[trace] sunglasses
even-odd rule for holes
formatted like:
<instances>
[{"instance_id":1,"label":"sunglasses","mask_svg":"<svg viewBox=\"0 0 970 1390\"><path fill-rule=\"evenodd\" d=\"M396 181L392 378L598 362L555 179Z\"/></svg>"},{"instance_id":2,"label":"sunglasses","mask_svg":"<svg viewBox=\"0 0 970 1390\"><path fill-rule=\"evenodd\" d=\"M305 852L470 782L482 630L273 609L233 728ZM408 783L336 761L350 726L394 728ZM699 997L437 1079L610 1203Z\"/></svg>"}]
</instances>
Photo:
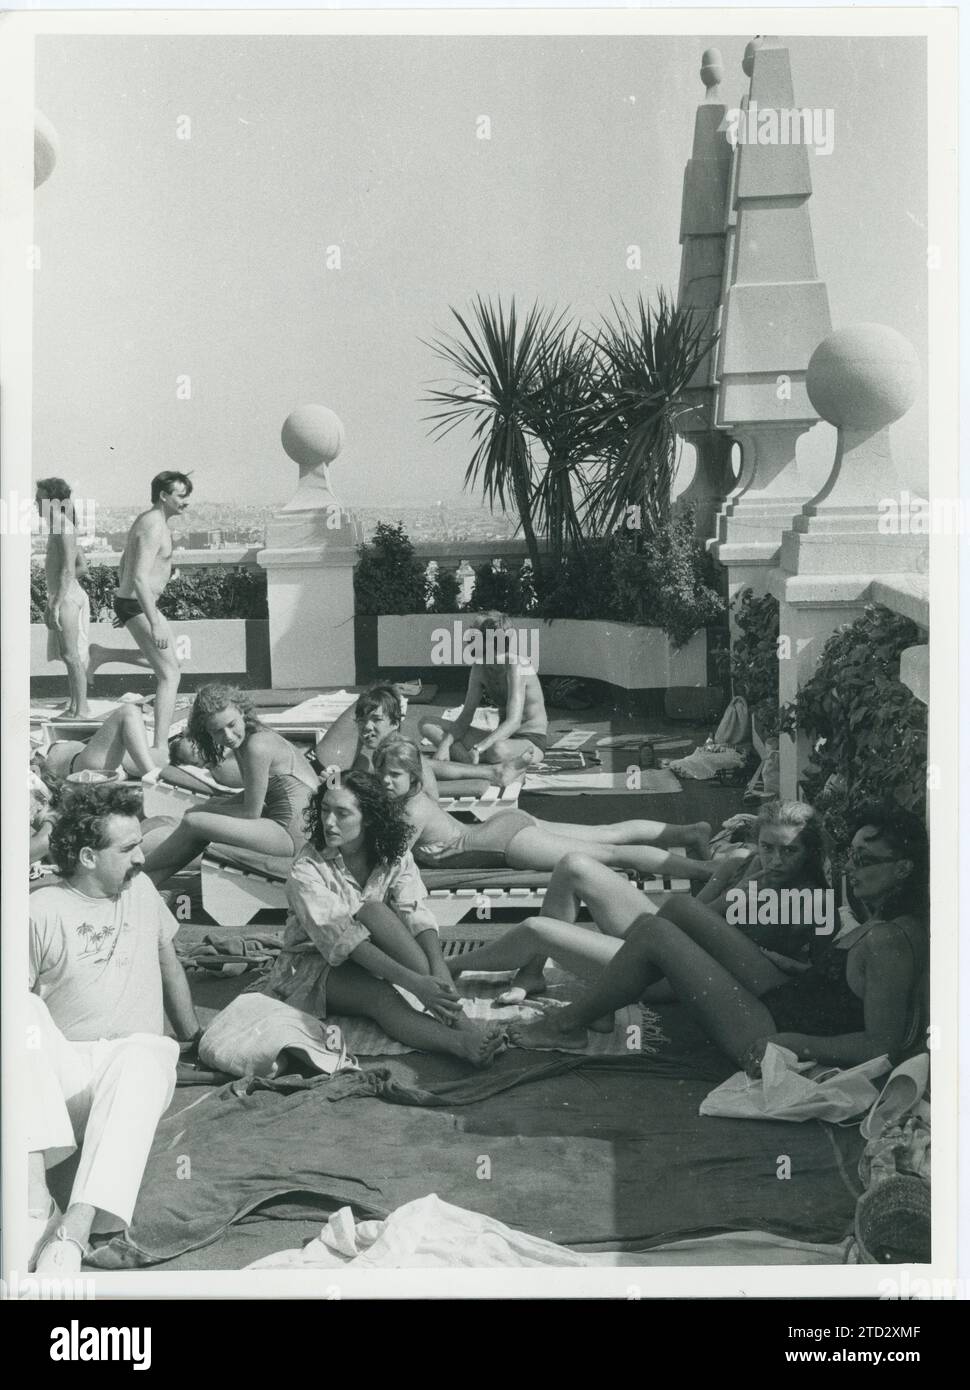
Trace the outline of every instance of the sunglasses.
<instances>
[{"instance_id":1,"label":"sunglasses","mask_svg":"<svg viewBox=\"0 0 970 1390\"><path fill-rule=\"evenodd\" d=\"M847 857L847 863L858 868L865 868L897 862L894 857L879 857L855 850L851 850Z\"/></svg>"}]
</instances>

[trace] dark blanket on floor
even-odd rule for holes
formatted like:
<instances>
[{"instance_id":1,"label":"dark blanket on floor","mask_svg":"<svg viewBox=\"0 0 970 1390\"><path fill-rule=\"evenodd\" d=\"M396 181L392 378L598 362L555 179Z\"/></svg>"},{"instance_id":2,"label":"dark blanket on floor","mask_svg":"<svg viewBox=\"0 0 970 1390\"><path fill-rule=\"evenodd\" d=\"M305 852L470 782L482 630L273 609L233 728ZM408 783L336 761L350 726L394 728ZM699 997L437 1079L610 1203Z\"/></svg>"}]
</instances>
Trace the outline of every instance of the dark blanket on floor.
<instances>
[{"instance_id":1,"label":"dark blanket on floor","mask_svg":"<svg viewBox=\"0 0 970 1390\"><path fill-rule=\"evenodd\" d=\"M547 1239L573 1247L637 1249L687 1236L756 1228L807 1241L838 1241L850 1230L857 1191L858 1132L821 1124L728 1120L698 1115L702 1097L732 1070L712 1047L701 1042L679 1008L663 1010L668 1043L660 1055L593 1059L561 1054L510 1051L489 1072L469 1074L449 1059L415 1054L383 1060L360 1076L348 1073L318 1084L229 1085L213 1090L181 1090L159 1127L130 1231L95 1252L98 1267L142 1267L178 1258L181 1268L192 1268L186 1253L219 1242L231 1226L263 1208L268 1217L325 1219L338 1206L351 1205L359 1217L379 1217L428 1192ZM279 1220L279 1249L293 1242Z\"/></svg>"}]
</instances>

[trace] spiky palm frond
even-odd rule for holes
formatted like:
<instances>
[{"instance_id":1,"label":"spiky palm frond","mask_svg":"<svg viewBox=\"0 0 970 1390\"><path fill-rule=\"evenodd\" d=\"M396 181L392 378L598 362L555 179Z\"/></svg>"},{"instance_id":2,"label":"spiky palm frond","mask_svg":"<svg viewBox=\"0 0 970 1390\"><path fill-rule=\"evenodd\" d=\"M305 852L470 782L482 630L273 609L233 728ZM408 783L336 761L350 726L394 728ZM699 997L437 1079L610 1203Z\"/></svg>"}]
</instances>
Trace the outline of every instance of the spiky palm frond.
<instances>
[{"instance_id":1,"label":"spiky palm frond","mask_svg":"<svg viewBox=\"0 0 970 1390\"><path fill-rule=\"evenodd\" d=\"M665 523L669 515L677 447L676 423L681 409L680 398L716 341L708 320L698 318L695 310L676 308L665 292L660 291L656 310L646 305L640 295L633 310L613 301L614 319L605 319L593 341L601 369L600 431L605 465L590 498L591 511L600 527L611 531L628 506L641 506L644 530L649 534Z\"/></svg>"},{"instance_id":2,"label":"spiky palm frond","mask_svg":"<svg viewBox=\"0 0 970 1390\"><path fill-rule=\"evenodd\" d=\"M478 485L492 506L514 500L533 564L538 569L538 549L532 517L535 479L527 416L536 381L536 361L544 341L558 334L564 316L534 304L521 323L513 296L508 309L477 297L470 320L451 309L464 337L444 335L426 344L458 373L460 381L432 390L425 400L440 407L425 418L432 422L431 437L442 438L459 425L470 425L475 448L464 477L466 487Z\"/></svg>"}]
</instances>

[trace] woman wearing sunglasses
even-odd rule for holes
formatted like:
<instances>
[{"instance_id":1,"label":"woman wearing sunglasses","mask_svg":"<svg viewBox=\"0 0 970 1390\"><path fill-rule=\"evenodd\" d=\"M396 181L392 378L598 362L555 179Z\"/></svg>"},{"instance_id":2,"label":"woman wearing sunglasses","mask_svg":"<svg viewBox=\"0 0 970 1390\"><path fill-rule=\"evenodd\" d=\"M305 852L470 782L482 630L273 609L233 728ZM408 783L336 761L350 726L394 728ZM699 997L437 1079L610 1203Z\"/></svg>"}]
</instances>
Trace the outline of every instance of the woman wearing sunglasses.
<instances>
[{"instance_id":1,"label":"woman wearing sunglasses","mask_svg":"<svg viewBox=\"0 0 970 1390\"><path fill-rule=\"evenodd\" d=\"M756 1076L768 1041L787 1048L801 1059L849 1067L886 1053L896 1060L912 1051L924 1026L922 999L928 956L928 853L925 828L918 818L896 806L865 811L858 817L848 862L848 878L861 920L848 917L841 931L813 937L810 969L793 977L785 975L744 932L695 908L691 899L671 896L658 914L635 922L597 982L584 998L531 1024L512 1026L511 1040L524 1047L583 1048L589 1026L640 998L649 986L663 978L721 1050Z\"/></svg>"}]
</instances>

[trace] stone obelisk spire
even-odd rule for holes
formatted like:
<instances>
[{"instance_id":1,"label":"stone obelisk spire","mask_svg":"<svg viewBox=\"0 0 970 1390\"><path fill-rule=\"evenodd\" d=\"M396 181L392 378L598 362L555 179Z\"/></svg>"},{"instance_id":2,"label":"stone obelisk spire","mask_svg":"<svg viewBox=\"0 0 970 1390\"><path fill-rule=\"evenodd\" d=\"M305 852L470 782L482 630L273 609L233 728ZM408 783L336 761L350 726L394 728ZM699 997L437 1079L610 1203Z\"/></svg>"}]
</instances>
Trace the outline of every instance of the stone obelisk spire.
<instances>
[{"instance_id":1,"label":"stone obelisk spire","mask_svg":"<svg viewBox=\"0 0 970 1390\"><path fill-rule=\"evenodd\" d=\"M696 112L692 152L684 173L680 238L682 255L677 307L687 310L706 343L713 343L724 275L726 216L733 150L723 134L726 109L719 92L724 68L718 49L707 49L702 56L701 76L707 94ZM684 407L688 407L678 420L678 431L696 450L696 469L690 484L676 502L694 506L697 535L705 538L715 534L717 512L729 487L731 439L715 428L715 352L710 350L683 395Z\"/></svg>"}]
</instances>

